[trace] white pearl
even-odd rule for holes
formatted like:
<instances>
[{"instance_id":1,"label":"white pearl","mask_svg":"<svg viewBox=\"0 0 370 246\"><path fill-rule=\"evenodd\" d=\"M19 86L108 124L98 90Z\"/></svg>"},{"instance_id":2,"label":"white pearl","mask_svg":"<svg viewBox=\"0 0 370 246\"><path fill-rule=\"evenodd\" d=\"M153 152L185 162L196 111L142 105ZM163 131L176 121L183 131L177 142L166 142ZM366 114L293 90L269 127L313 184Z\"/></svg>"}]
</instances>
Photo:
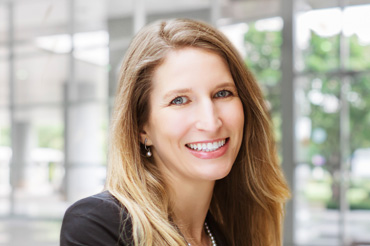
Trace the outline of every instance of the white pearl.
<instances>
[{"instance_id":1,"label":"white pearl","mask_svg":"<svg viewBox=\"0 0 370 246\"><path fill-rule=\"evenodd\" d=\"M209 237L210 237L212 246L217 246L215 239L213 236L213 235L210 230L210 229L205 221L204 227L205 225L205 229ZM189 244L188 242L188 246L191 246L190 242Z\"/></svg>"}]
</instances>

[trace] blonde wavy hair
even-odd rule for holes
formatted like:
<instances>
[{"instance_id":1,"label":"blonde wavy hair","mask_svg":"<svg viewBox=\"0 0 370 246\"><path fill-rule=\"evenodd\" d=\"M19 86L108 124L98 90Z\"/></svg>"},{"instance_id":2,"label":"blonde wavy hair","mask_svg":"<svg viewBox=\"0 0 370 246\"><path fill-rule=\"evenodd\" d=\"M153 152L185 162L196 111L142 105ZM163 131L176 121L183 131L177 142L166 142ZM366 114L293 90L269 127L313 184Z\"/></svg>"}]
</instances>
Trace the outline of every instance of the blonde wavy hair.
<instances>
[{"instance_id":1,"label":"blonde wavy hair","mask_svg":"<svg viewBox=\"0 0 370 246\"><path fill-rule=\"evenodd\" d=\"M120 77L112 120L108 170L107 174L106 187L122 204L128 212L132 225L132 237L136 246L160 245L187 245L183 237L170 218L172 211L167 188L163 178L152 159L146 157L144 147L140 141L140 132L150 115L149 99L153 71L162 63L169 51L189 47L194 47L214 52L225 59L231 72L243 105L245 120L242 144L232 169L227 177L216 181L210 211L226 237L233 246L249 245L258 246L274 245L278 246L282 245L282 224L284 212L284 204L289 195L289 190L278 163L270 117L259 86L234 47L224 35L210 25L197 21L185 19L175 19L156 22L145 27L135 36L125 56L120 72Z\"/></svg>"}]
</instances>

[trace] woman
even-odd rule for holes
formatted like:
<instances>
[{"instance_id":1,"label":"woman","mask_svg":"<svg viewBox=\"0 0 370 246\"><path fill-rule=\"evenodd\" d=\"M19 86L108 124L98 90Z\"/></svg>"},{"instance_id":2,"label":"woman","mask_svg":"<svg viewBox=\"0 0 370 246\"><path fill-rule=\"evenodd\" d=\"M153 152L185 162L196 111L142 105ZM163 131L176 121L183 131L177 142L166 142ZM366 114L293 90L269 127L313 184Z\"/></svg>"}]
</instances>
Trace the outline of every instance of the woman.
<instances>
[{"instance_id":1,"label":"woman","mask_svg":"<svg viewBox=\"0 0 370 246\"><path fill-rule=\"evenodd\" d=\"M284 204L289 192L279 166L268 112L258 85L233 46L221 33L208 25L194 20L176 19L157 22L142 29L133 40L126 54L122 67L112 123L108 173L105 192L79 201L66 211L62 228L61 245L232 245L237 246L246 245L261 246L282 244L281 233Z\"/></svg>"}]
</instances>

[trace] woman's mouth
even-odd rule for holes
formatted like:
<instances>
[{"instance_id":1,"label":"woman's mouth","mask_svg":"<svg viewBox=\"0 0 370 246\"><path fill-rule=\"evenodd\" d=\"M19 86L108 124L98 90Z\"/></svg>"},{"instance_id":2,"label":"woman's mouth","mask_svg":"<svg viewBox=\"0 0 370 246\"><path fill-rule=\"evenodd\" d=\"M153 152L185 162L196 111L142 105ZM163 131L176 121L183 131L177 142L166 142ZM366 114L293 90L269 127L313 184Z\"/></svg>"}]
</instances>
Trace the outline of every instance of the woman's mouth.
<instances>
[{"instance_id":1,"label":"woman's mouth","mask_svg":"<svg viewBox=\"0 0 370 246\"><path fill-rule=\"evenodd\" d=\"M229 144L229 138L224 138L226 139L219 139L210 141L206 141L190 143L185 145L188 149L191 154L197 158L204 159L213 159L218 158L224 155L227 151Z\"/></svg>"},{"instance_id":2,"label":"woman's mouth","mask_svg":"<svg viewBox=\"0 0 370 246\"><path fill-rule=\"evenodd\" d=\"M210 152L215 151L219 149L224 146L227 142L229 138L225 138L227 139L223 139L214 141L206 142L192 143L186 144L186 147L190 148L192 150L197 151Z\"/></svg>"}]
</instances>

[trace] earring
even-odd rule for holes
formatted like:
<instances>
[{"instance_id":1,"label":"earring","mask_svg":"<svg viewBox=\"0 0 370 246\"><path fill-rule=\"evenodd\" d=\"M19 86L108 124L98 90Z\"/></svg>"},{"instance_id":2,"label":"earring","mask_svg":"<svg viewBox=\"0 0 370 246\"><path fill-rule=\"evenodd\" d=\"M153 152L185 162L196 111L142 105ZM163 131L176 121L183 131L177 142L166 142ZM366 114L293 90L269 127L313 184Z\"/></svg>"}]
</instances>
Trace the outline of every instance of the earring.
<instances>
[{"instance_id":1,"label":"earring","mask_svg":"<svg viewBox=\"0 0 370 246\"><path fill-rule=\"evenodd\" d=\"M150 146L149 148L146 144L147 142L147 138L145 138L144 145L145 150L147 151L146 155L147 157L151 157L152 155L152 151L151 153Z\"/></svg>"}]
</instances>

